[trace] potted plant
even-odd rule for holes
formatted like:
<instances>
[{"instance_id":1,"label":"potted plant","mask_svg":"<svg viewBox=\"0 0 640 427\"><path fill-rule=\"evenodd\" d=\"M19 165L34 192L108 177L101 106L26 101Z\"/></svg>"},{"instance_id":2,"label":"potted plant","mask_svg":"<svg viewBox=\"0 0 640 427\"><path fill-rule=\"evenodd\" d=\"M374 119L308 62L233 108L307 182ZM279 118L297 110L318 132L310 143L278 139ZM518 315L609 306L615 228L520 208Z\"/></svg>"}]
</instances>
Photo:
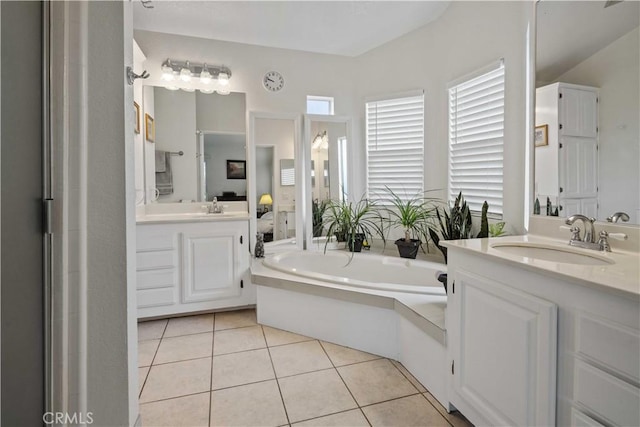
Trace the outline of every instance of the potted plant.
<instances>
[{"instance_id":1,"label":"potted plant","mask_svg":"<svg viewBox=\"0 0 640 427\"><path fill-rule=\"evenodd\" d=\"M329 201L325 221L327 236L331 236L335 234L339 241L342 236L347 242L347 246L351 252L359 252L361 251L364 240L371 241L374 235L378 235L384 240L384 236L382 219L376 207L374 202L363 198L357 202L339 201ZM329 240L325 243L325 252Z\"/></svg>"},{"instance_id":2,"label":"potted plant","mask_svg":"<svg viewBox=\"0 0 640 427\"><path fill-rule=\"evenodd\" d=\"M419 193L409 198L403 198L388 187L386 187L389 197L385 202L388 206L385 210L387 214L386 221L390 227L401 227L404 231L404 237L395 241L399 252L400 257L415 259L417 255L418 250L423 243L421 239L428 236L428 226L429 222L435 215L436 210L433 204L434 199L426 198L423 193Z\"/></svg>"},{"instance_id":3,"label":"potted plant","mask_svg":"<svg viewBox=\"0 0 640 427\"><path fill-rule=\"evenodd\" d=\"M314 199L312 203L312 213L313 233L313 237L318 237L322 236L324 225L324 217L327 210L329 200L325 200L319 201L318 199Z\"/></svg>"}]
</instances>

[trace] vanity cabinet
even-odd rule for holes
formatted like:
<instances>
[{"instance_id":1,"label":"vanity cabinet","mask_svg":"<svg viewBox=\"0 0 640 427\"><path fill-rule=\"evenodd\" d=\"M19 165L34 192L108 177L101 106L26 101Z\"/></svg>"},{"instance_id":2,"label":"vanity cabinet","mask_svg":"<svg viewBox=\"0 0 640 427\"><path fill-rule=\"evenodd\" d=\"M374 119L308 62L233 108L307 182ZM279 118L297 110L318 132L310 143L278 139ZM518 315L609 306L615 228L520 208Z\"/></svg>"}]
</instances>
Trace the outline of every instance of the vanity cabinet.
<instances>
[{"instance_id":1,"label":"vanity cabinet","mask_svg":"<svg viewBox=\"0 0 640 427\"><path fill-rule=\"evenodd\" d=\"M250 258L248 243L248 220L238 221L180 222L161 224L137 224L137 301L139 318L153 317L254 304L255 296L250 288L249 270Z\"/></svg>"},{"instance_id":2,"label":"vanity cabinet","mask_svg":"<svg viewBox=\"0 0 640 427\"><path fill-rule=\"evenodd\" d=\"M573 279L563 278L526 266L449 245L449 276L446 320L449 362L451 366L449 386L449 402L476 425L598 425L619 426L640 425L640 297L619 291L603 289Z\"/></svg>"}]
</instances>

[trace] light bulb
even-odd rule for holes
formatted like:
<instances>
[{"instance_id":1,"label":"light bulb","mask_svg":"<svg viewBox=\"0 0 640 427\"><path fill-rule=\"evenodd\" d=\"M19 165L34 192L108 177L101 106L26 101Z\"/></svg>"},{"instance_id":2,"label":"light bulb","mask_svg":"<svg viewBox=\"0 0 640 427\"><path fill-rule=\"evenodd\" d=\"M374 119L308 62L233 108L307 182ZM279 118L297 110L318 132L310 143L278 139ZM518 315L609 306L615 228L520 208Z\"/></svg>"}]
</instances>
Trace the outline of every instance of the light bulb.
<instances>
[{"instance_id":1,"label":"light bulb","mask_svg":"<svg viewBox=\"0 0 640 427\"><path fill-rule=\"evenodd\" d=\"M200 74L200 82L204 84L208 84L211 82L212 78L211 74L208 69L206 63L205 63L202 70Z\"/></svg>"},{"instance_id":2,"label":"light bulb","mask_svg":"<svg viewBox=\"0 0 640 427\"><path fill-rule=\"evenodd\" d=\"M173 91L178 90L179 88L179 87L172 85L168 86L166 86L166 89Z\"/></svg>"},{"instance_id":3,"label":"light bulb","mask_svg":"<svg viewBox=\"0 0 640 427\"><path fill-rule=\"evenodd\" d=\"M187 61L184 67L181 69L180 74L180 79L185 82L189 82L191 79L192 73L191 73L189 61Z\"/></svg>"},{"instance_id":4,"label":"light bulb","mask_svg":"<svg viewBox=\"0 0 640 427\"><path fill-rule=\"evenodd\" d=\"M220 88L216 89L216 92L221 95L228 95L230 94L230 90L227 88Z\"/></svg>"},{"instance_id":5,"label":"light bulb","mask_svg":"<svg viewBox=\"0 0 640 427\"><path fill-rule=\"evenodd\" d=\"M208 88L206 89L199 89L201 93L210 94L214 92L214 89L212 88Z\"/></svg>"},{"instance_id":6,"label":"light bulb","mask_svg":"<svg viewBox=\"0 0 640 427\"><path fill-rule=\"evenodd\" d=\"M218 81L219 85L223 86L227 86L229 83L229 77L227 73L225 72L220 72L218 75Z\"/></svg>"},{"instance_id":7,"label":"light bulb","mask_svg":"<svg viewBox=\"0 0 640 427\"><path fill-rule=\"evenodd\" d=\"M182 87L181 89L186 92L194 92L195 90L194 88L188 87Z\"/></svg>"},{"instance_id":8,"label":"light bulb","mask_svg":"<svg viewBox=\"0 0 640 427\"><path fill-rule=\"evenodd\" d=\"M162 79L166 81L173 81L174 79L174 71L172 67L168 64L166 64L162 66Z\"/></svg>"}]
</instances>

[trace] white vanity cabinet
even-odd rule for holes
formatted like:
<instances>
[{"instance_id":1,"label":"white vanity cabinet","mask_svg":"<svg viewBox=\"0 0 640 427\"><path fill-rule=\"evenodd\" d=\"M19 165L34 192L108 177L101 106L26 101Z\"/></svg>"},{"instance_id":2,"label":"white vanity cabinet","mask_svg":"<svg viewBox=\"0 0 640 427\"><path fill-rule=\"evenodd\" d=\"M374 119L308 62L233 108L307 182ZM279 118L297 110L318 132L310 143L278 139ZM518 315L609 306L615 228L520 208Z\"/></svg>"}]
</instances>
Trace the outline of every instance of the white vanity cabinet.
<instances>
[{"instance_id":1,"label":"white vanity cabinet","mask_svg":"<svg viewBox=\"0 0 640 427\"><path fill-rule=\"evenodd\" d=\"M202 222L179 222L155 224L137 224L137 301L139 318L144 318L255 304L255 296L250 285L249 267L250 261L247 220Z\"/></svg>"},{"instance_id":2,"label":"white vanity cabinet","mask_svg":"<svg viewBox=\"0 0 640 427\"><path fill-rule=\"evenodd\" d=\"M448 401L476 425L606 425L621 426L640 425L640 313L638 296L592 286L475 252L449 246L448 282L448 300L446 314L448 353L451 370Z\"/></svg>"}]
</instances>

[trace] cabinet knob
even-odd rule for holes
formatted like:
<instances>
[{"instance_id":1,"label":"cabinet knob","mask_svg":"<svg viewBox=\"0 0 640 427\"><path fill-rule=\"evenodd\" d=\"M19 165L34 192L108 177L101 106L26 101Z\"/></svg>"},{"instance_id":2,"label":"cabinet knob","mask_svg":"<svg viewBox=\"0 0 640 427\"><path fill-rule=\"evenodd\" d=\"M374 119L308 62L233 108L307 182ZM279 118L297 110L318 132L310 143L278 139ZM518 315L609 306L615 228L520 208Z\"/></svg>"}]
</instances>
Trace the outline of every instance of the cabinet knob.
<instances>
[{"instance_id":1,"label":"cabinet knob","mask_svg":"<svg viewBox=\"0 0 640 427\"><path fill-rule=\"evenodd\" d=\"M241 235L239 240L241 245L242 243L243 245L243 236Z\"/></svg>"}]
</instances>

